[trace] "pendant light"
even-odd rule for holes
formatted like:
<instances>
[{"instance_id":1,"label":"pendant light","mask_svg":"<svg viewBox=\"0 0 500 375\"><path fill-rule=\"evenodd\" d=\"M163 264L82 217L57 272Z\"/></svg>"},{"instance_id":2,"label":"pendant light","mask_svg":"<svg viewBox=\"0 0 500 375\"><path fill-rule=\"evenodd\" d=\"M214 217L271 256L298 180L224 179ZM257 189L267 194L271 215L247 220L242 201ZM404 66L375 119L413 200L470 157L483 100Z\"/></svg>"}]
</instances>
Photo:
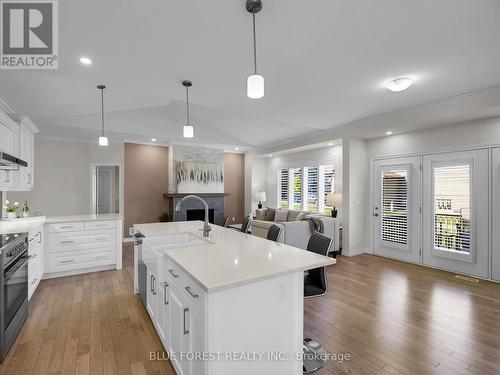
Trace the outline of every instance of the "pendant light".
<instances>
[{"instance_id":1,"label":"pendant light","mask_svg":"<svg viewBox=\"0 0 500 375\"><path fill-rule=\"evenodd\" d=\"M252 99L258 99L264 97L264 77L258 74L257 73L256 41L255 18L255 14L261 11L262 7L262 0L246 0L246 10L252 14L253 28L253 41L254 63L254 74L250 75L247 79L247 96Z\"/></svg>"},{"instance_id":2,"label":"pendant light","mask_svg":"<svg viewBox=\"0 0 500 375\"><path fill-rule=\"evenodd\" d=\"M194 127L190 124L189 119L190 121L189 114L189 87L193 86L192 85L192 82L188 80L185 80L181 82L183 86L186 87L186 101L187 119L186 123L183 127L183 137L186 138L193 138L194 136Z\"/></svg>"},{"instance_id":3,"label":"pendant light","mask_svg":"<svg viewBox=\"0 0 500 375\"><path fill-rule=\"evenodd\" d=\"M101 84L96 87L100 90L101 90L101 127L102 125L101 131L101 135L99 138L99 146L108 146L108 139L104 134L104 104L103 93L106 86Z\"/></svg>"}]
</instances>

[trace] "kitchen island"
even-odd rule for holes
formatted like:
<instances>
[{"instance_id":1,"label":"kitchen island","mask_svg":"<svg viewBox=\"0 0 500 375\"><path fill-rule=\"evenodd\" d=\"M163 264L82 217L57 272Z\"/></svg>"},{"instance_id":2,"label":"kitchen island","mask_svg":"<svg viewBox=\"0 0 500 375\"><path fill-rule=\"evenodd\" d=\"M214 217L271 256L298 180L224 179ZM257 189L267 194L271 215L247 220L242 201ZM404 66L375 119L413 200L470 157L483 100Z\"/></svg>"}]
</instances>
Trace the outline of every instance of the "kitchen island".
<instances>
[{"instance_id":1,"label":"kitchen island","mask_svg":"<svg viewBox=\"0 0 500 375\"><path fill-rule=\"evenodd\" d=\"M282 375L302 374L303 308L303 275L306 270L334 264L336 260L282 244L214 225L208 239L201 237L202 222L181 222L135 225L134 229L144 235L140 257L136 262L135 277L149 314L177 373L185 375L264 374Z\"/></svg>"}]
</instances>

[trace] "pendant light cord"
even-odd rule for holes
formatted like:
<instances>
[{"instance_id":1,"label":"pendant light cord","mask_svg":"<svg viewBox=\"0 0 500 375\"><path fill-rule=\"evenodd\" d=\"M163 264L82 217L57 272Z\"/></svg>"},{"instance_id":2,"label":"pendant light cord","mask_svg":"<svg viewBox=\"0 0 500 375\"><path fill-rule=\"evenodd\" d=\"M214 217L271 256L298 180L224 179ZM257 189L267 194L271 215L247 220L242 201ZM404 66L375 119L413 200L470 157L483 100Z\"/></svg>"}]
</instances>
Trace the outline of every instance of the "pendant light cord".
<instances>
[{"instance_id":1,"label":"pendant light cord","mask_svg":"<svg viewBox=\"0 0 500 375\"><path fill-rule=\"evenodd\" d=\"M189 125L189 88L190 87L186 86L186 100L187 116L187 125Z\"/></svg>"},{"instance_id":2,"label":"pendant light cord","mask_svg":"<svg viewBox=\"0 0 500 375\"><path fill-rule=\"evenodd\" d=\"M255 13L252 13L253 19L253 38L254 56L254 74L257 75L257 66L256 47L256 36L255 17Z\"/></svg>"},{"instance_id":3,"label":"pendant light cord","mask_svg":"<svg viewBox=\"0 0 500 375\"><path fill-rule=\"evenodd\" d=\"M104 106L103 93L104 89L101 89L101 113L102 131L102 136L104 136Z\"/></svg>"}]
</instances>

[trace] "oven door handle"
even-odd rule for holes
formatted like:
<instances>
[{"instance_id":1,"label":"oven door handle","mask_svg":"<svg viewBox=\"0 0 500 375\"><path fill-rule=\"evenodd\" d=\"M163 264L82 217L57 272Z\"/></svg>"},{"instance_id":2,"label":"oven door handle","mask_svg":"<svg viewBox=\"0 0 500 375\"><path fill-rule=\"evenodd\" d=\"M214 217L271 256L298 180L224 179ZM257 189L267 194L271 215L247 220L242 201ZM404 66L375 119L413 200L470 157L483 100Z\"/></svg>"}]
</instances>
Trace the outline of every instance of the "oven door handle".
<instances>
[{"instance_id":1,"label":"oven door handle","mask_svg":"<svg viewBox=\"0 0 500 375\"><path fill-rule=\"evenodd\" d=\"M30 254L28 257L24 258L24 259L19 266L15 265L8 271L4 274L4 280L9 280L17 273L19 269L25 265L32 256ZM11 270L14 269L13 271Z\"/></svg>"}]
</instances>

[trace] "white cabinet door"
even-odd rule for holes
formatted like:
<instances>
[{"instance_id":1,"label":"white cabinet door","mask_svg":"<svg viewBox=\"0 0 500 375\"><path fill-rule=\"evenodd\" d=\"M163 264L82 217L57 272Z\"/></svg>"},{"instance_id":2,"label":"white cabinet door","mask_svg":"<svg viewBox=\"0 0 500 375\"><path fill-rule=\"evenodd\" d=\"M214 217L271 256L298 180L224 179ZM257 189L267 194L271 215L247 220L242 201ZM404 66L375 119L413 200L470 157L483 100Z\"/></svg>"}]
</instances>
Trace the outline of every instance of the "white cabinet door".
<instances>
[{"instance_id":1,"label":"white cabinet door","mask_svg":"<svg viewBox=\"0 0 500 375\"><path fill-rule=\"evenodd\" d=\"M488 278L489 196L489 179L488 150L475 150L469 151L424 155L423 160L423 264L431 266L441 268L451 271L481 277Z\"/></svg>"},{"instance_id":2,"label":"white cabinet door","mask_svg":"<svg viewBox=\"0 0 500 375\"><path fill-rule=\"evenodd\" d=\"M374 254L416 263L420 263L421 231L420 207L421 203L421 176L420 163L422 159L418 156L378 160L374 162L373 205L373 213Z\"/></svg>"},{"instance_id":3,"label":"white cabinet door","mask_svg":"<svg viewBox=\"0 0 500 375\"><path fill-rule=\"evenodd\" d=\"M164 282L160 285L158 285L157 292L157 327L158 333L166 349L169 350L164 344L168 342L167 337L167 331L169 316L169 282Z\"/></svg>"},{"instance_id":4,"label":"white cabinet door","mask_svg":"<svg viewBox=\"0 0 500 375\"><path fill-rule=\"evenodd\" d=\"M196 308L190 307L187 313L187 318L188 323L187 328L188 332L185 337L187 341L185 348L186 353L202 353L205 347L204 322L203 316ZM188 374L193 375L201 375L205 373L204 368L204 361L189 358L191 359L187 363L189 370Z\"/></svg>"},{"instance_id":5,"label":"white cabinet door","mask_svg":"<svg viewBox=\"0 0 500 375\"><path fill-rule=\"evenodd\" d=\"M14 154L14 148L16 135L15 131L6 125L0 122L0 151L10 154ZM14 175L15 171L0 170L0 187L4 187L9 188L13 186L14 182Z\"/></svg>"},{"instance_id":6,"label":"white cabinet door","mask_svg":"<svg viewBox=\"0 0 500 375\"><path fill-rule=\"evenodd\" d=\"M29 166L25 167L20 167L18 174L18 183L17 183L19 190L23 191L30 190L33 186L34 157L34 135L25 125L21 125L19 129L19 158L27 162Z\"/></svg>"},{"instance_id":7,"label":"white cabinet door","mask_svg":"<svg viewBox=\"0 0 500 375\"><path fill-rule=\"evenodd\" d=\"M156 279L154 275L153 275L148 266L147 275L147 310L150 316L152 321L155 322L157 313L157 300L156 283Z\"/></svg>"},{"instance_id":8,"label":"white cabinet door","mask_svg":"<svg viewBox=\"0 0 500 375\"><path fill-rule=\"evenodd\" d=\"M187 320L189 309L186 305L186 301L180 290L174 286L171 286L170 291L170 298L169 302L170 310L170 316L168 328L168 339L169 351L171 356L171 360L178 375L188 375L187 361L180 356L185 352L187 340L186 335L190 332L186 330L189 323Z\"/></svg>"}]
</instances>

